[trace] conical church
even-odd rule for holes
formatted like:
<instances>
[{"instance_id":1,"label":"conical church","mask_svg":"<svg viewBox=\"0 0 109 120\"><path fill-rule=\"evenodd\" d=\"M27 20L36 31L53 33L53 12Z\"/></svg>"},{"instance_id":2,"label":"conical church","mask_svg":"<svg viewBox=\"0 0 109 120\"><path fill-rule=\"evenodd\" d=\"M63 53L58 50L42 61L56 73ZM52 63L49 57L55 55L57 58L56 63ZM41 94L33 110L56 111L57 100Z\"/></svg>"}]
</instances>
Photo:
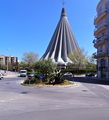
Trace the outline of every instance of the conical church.
<instances>
[{"instance_id":1,"label":"conical church","mask_svg":"<svg viewBox=\"0 0 109 120\"><path fill-rule=\"evenodd\" d=\"M75 38L71 29L71 26L70 25L67 17L65 8L62 8L61 16L58 24L51 40L45 53L42 57L42 59L51 59L56 63L61 63L66 65L67 63L71 62L71 61L68 56L74 51L79 49L78 43L77 42Z\"/></svg>"}]
</instances>

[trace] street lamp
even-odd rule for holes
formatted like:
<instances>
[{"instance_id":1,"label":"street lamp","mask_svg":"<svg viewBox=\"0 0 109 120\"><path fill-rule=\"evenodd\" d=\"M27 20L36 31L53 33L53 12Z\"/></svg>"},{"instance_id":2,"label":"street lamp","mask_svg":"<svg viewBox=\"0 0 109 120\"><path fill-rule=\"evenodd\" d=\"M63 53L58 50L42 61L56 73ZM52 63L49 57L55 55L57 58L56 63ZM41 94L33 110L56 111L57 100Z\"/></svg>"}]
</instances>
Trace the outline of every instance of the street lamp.
<instances>
[{"instance_id":1,"label":"street lamp","mask_svg":"<svg viewBox=\"0 0 109 120\"><path fill-rule=\"evenodd\" d=\"M11 56L10 54L8 57L7 55L7 65L6 68L8 72L9 69L9 56L11 57ZM7 48L9 49L6 49L8 53L9 52L11 51L11 48Z\"/></svg>"},{"instance_id":2,"label":"street lamp","mask_svg":"<svg viewBox=\"0 0 109 120\"><path fill-rule=\"evenodd\" d=\"M9 68L8 64L9 62L9 57L7 55L7 72Z\"/></svg>"}]
</instances>

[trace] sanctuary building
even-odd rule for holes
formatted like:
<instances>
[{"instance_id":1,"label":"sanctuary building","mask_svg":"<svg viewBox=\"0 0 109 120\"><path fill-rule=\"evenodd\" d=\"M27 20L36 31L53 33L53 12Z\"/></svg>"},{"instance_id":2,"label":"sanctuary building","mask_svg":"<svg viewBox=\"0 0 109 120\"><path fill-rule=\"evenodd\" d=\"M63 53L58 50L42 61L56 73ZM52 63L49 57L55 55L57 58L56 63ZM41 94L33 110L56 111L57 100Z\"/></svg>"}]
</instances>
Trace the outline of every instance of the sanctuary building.
<instances>
[{"instance_id":1,"label":"sanctuary building","mask_svg":"<svg viewBox=\"0 0 109 120\"><path fill-rule=\"evenodd\" d=\"M53 61L53 62L67 65L67 63L71 62L70 58L68 56L74 51L79 50L79 47L77 42L71 29L71 27L69 23L68 18L66 14L66 9L64 8L62 8L61 16L59 22L53 35L46 51L42 57L42 59L52 59Z\"/></svg>"}]
</instances>

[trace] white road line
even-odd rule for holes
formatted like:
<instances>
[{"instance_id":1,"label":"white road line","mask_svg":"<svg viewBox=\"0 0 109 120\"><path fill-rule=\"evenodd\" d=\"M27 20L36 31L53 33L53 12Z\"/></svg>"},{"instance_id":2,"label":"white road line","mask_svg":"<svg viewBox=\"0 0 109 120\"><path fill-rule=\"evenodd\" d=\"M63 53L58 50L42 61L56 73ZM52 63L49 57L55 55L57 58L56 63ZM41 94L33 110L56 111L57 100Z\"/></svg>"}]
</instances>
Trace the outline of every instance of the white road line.
<instances>
[{"instance_id":1,"label":"white road line","mask_svg":"<svg viewBox=\"0 0 109 120\"><path fill-rule=\"evenodd\" d=\"M108 90L109 90L109 85L99 85L99 86L104 88Z\"/></svg>"}]
</instances>

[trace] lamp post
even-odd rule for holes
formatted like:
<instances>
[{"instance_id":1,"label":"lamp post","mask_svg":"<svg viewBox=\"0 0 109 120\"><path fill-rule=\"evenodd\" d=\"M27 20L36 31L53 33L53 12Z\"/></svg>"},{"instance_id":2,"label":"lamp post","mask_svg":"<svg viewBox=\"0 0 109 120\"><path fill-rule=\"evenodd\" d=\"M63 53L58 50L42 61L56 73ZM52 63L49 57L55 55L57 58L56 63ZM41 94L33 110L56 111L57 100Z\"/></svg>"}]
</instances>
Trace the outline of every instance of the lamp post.
<instances>
[{"instance_id":1,"label":"lamp post","mask_svg":"<svg viewBox=\"0 0 109 120\"><path fill-rule=\"evenodd\" d=\"M0 69L2 69L2 64L1 66L2 62L1 64L2 61L2 58L0 58Z\"/></svg>"},{"instance_id":2,"label":"lamp post","mask_svg":"<svg viewBox=\"0 0 109 120\"><path fill-rule=\"evenodd\" d=\"M8 72L9 68L9 58L12 56L10 55L8 56L7 57L7 64L6 69ZM10 52L11 50L11 48L9 48L8 47L7 52Z\"/></svg>"},{"instance_id":3,"label":"lamp post","mask_svg":"<svg viewBox=\"0 0 109 120\"><path fill-rule=\"evenodd\" d=\"M7 55L7 72L9 68L8 64L9 62L9 57Z\"/></svg>"}]
</instances>

